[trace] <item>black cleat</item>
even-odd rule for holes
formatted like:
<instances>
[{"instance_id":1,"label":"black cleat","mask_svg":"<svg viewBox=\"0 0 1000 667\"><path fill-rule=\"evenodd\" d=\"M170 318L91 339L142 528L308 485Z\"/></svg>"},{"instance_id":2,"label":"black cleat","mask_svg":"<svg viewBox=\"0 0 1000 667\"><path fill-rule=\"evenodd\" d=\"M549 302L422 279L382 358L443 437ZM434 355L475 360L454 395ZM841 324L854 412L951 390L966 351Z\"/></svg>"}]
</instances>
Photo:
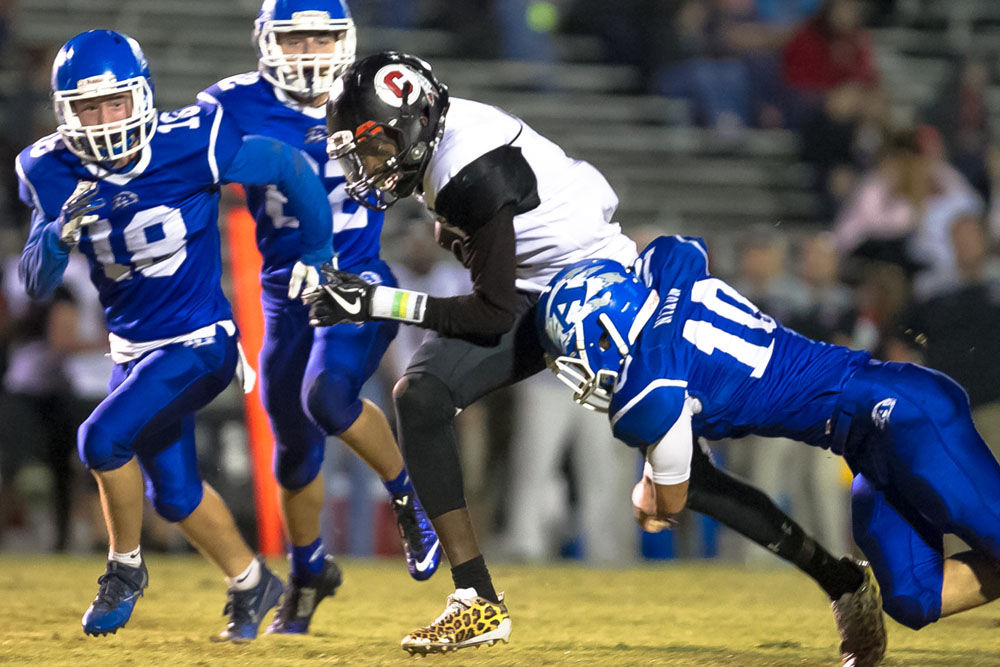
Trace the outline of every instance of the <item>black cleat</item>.
<instances>
[{"instance_id":1,"label":"black cleat","mask_svg":"<svg viewBox=\"0 0 1000 667\"><path fill-rule=\"evenodd\" d=\"M342 572L331 555L325 555L323 569L315 577L310 586L300 586L290 578L286 595L271 624L267 629L267 634L307 634L311 619L320 601L335 594L343 579Z\"/></svg>"}]
</instances>

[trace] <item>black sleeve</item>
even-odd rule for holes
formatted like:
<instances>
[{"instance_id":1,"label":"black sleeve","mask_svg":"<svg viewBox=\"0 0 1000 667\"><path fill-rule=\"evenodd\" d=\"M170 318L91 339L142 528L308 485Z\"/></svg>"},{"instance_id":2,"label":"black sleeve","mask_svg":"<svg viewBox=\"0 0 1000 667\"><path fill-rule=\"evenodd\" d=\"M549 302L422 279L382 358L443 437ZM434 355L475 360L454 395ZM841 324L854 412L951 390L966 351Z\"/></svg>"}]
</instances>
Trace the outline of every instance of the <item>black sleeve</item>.
<instances>
[{"instance_id":1,"label":"black sleeve","mask_svg":"<svg viewBox=\"0 0 1000 667\"><path fill-rule=\"evenodd\" d=\"M429 297L421 326L432 329L446 336L463 338L481 345L496 345L501 335L510 330L515 322L515 238L513 220L516 209L512 203L504 206L462 241L464 262L470 271L473 284L473 294L445 298Z\"/></svg>"},{"instance_id":2,"label":"black sleeve","mask_svg":"<svg viewBox=\"0 0 1000 667\"><path fill-rule=\"evenodd\" d=\"M534 172L518 148L508 145L504 145L486 153L464 167L442 188L435 201L435 213L451 225L470 235L496 216L503 207L512 206L514 216L536 208L540 202L537 190L537 181Z\"/></svg>"}]
</instances>

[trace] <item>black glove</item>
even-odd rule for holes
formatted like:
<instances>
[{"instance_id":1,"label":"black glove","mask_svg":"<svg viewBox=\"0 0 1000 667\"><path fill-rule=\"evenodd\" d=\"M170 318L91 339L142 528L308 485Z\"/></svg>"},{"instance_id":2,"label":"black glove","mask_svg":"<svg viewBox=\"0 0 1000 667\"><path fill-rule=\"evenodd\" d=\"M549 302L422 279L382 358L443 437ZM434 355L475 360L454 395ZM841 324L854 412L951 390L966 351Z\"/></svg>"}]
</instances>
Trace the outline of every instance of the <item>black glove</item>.
<instances>
[{"instance_id":1,"label":"black glove","mask_svg":"<svg viewBox=\"0 0 1000 667\"><path fill-rule=\"evenodd\" d=\"M303 302L310 306L310 325L315 326L329 326L346 322L361 323L371 319L371 301L375 286L368 283L357 275L335 269L330 265L325 265L320 269L325 282L302 295Z\"/></svg>"}]
</instances>

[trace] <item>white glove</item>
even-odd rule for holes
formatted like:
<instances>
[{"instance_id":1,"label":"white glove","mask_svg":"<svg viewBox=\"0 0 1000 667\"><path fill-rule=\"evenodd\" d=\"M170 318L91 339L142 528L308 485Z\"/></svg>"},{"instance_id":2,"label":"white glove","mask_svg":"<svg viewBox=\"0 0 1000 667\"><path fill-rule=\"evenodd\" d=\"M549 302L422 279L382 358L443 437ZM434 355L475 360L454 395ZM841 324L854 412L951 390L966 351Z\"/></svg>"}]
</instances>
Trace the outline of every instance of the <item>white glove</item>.
<instances>
[{"instance_id":1,"label":"white glove","mask_svg":"<svg viewBox=\"0 0 1000 667\"><path fill-rule=\"evenodd\" d=\"M294 299L298 298L300 294L315 290L319 284L319 273L316 268L299 261L293 266L289 282L288 299Z\"/></svg>"},{"instance_id":2,"label":"white glove","mask_svg":"<svg viewBox=\"0 0 1000 667\"><path fill-rule=\"evenodd\" d=\"M103 206L103 201L95 201L94 197L97 192L97 182L82 180L77 183L75 190L63 205L60 215L60 240L65 244L73 248L80 242L81 232L84 227L97 221L99 216L91 212Z\"/></svg>"}]
</instances>

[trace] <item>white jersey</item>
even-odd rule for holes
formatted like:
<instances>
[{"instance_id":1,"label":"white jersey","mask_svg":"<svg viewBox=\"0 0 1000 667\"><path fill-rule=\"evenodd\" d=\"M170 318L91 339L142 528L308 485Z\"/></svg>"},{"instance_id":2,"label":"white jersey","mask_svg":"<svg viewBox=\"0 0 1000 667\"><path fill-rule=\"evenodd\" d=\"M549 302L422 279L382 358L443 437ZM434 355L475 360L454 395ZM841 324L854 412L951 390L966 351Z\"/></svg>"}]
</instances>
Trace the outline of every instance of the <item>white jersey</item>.
<instances>
[{"instance_id":1,"label":"white jersey","mask_svg":"<svg viewBox=\"0 0 1000 667\"><path fill-rule=\"evenodd\" d=\"M615 192L600 172L587 162L571 158L557 145L536 132L521 120L495 107L466 99L452 98L443 135L430 160L423 179L423 197L428 207L434 211L437 195L464 167L490 151L507 144L519 148L536 176L540 206L514 217L516 244L516 288L539 293L557 272L569 264L588 258L612 259L631 267L637 256L636 244L621 232L620 225L610 221L619 202Z\"/></svg>"}]
</instances>

